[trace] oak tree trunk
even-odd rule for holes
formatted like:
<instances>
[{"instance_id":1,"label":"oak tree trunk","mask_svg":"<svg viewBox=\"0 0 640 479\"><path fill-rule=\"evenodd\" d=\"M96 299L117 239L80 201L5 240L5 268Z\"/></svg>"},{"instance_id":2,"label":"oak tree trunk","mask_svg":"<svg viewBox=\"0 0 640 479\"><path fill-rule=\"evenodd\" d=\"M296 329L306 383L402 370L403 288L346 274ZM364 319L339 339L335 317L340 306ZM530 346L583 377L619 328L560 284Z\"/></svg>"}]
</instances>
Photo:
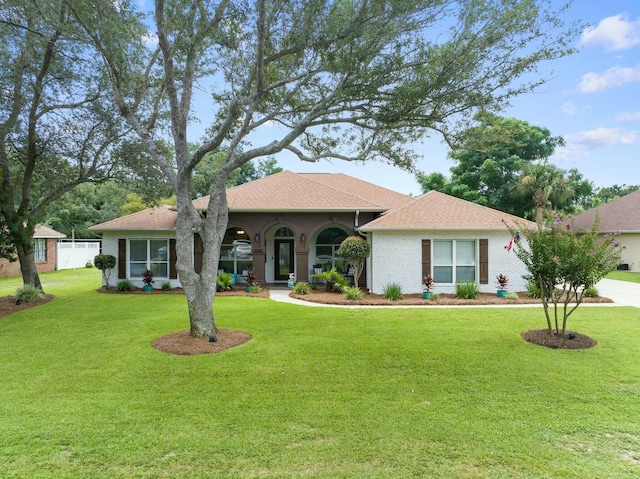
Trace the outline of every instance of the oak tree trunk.
<instances>
[{"instance_id":1,"label":"oak tree trunk","mask_svg":"<svg viewBox=\"0 0 640 479\"><path fill-rule=\"evenodd\" d=\"M19 243L15 244L16 253L17 253L24 285L30 285L42 290L41 282L37 270L33 250L30 244L28 245Z\"/></svg>"}]
</instances>

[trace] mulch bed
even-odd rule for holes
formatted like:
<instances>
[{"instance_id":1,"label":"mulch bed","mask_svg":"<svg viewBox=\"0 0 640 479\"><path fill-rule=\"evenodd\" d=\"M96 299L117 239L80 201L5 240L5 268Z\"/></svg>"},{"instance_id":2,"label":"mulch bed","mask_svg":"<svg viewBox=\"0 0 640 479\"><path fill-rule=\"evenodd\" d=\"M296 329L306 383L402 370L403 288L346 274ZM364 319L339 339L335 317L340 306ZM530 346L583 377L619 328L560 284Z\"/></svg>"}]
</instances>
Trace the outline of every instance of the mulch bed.
<instances>
[{"instance_id":1,"label":"mulch bed","mask_svg":"<svg viewBox=\"0 0 640 479\"><path fill-rule=\"evenodd\" d=\"M526 341L534 344L554 349L587 349L595 346L597 342L588 336L572 331L567 331L566 336L558 335L550 335L548 329L531 330L521 333L521 337Z\"/></svg>"},{"instance_id":2,"label":"mulch bed","mask_svg":"<svg viewBox=\"0 0 640 479\"><path fill-rule=\"evenodd\" d=\"M176 294L180 294L184 295L184 291L183 288L173 288L169 290L164 290L155 288L151 291L144 291L142 288L134 287L132 291L123 292L119 292L113 287L108 288L100 287L96 291L100 293L111 294L120 294L124 295L137 294L153 295ZM217 297L236 296L250 297L267 298L269 297L269 290L264 287L258 292L249 292L244 288L239 286L234 289L229 291L215 293Z\"/></svg>"},{"instance_id":3,"label":"mulch bed","mask_svg":"<svg viewBox=\"0 0 640 479\"><path fill-rule=\"evenodd\" d=\"M238 346L247 342L253 338L249 333L227 329L219 329L215 337L216 341L212 342L209 337L192 337L188 330L184 330L171 333L156 339L152 343L153 348L167 353L179 355L189 355L210 354L215 353Z\"/></svg>"},{"instance_id":4,"label":"mulch bed","mask_svg":"<svg viewBox=\"0 0 640 479\"><path fill-rule=\"evenodd\" d=\"M402 300L392 301L385 299L383 295L369 294L365 292L361 300L347 300L340 292L328 292L322 289L311 290L305 295L296 294L292 292L290 296L301 300L326 304L358 306L356 305L399 306L407 305L416 306L442 305L453 306L468 305L472 306L489 305L501 305L508 306L522 304L542 304L540 299L532 298L525 292L518 293L518 299L510 299L503 297L499 297L494 293L479 293L476 299L464 299L458 298L453 294L441 294L437 301L423 299L422 294L403 294ZM613 303L609 298L598 297L596 298L584 298L583 303Z\"/></svg>"},{"instance_id":5,"label":"mulch bed","mask_svg":"<svg viewBox=\"0 0 640 479\"><path fill-rule=\"evenodd\" d=\"M37 302L33 303L29 303L23 302L17 305L16 302L15 297L11 296L0 297L0 320L7 316L16 312L20 311L41 305L46 303L54 299L54 295L49 294L45 294L41 300Z\"/></svg>"}]
</instances>

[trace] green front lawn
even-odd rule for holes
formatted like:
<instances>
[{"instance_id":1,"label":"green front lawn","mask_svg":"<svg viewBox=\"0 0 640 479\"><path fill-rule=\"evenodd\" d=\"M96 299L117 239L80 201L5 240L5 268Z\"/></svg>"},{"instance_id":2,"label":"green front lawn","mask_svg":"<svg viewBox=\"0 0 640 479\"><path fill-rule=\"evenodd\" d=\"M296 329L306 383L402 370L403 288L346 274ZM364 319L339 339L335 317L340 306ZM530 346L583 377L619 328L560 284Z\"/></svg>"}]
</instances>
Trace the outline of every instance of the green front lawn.
<instances>
[{"instance_id":1,"label":"green front lawn","mask_svg":"<svg viewBox=\"0 0 640 479\"><path fill-rule=\"evenodd\" d=\"M640 273L635 272L623 271L615 271L610 273L605 277L608 279L640 283Z\"/></svg>"},{"instance_id":2,"label":"green front lawn","mask_svg":"<svg viewBox=\"0 0 640 479\"><path fill-rule=\"evenodd\" d=\"M251 332L252 341L217 355L182 357L154 351L149 345L157 336L188 327L185 299L176 295L110 295L95 293L101 279L96 269L43 275L46 290L56 295L54 301L0 320L0 478L448 478L631 478L640 475L640 352L637 308L582 307L570 318L570 327L599 340L598 346L589 350L550 350L522 342L519 332L545 325L541 308L465 309L337 309L294 306L256 298L219 298L214 305L219 326ZM0 295L14 293L13 279L0 281Z\"/></svg>"}]
</instances>

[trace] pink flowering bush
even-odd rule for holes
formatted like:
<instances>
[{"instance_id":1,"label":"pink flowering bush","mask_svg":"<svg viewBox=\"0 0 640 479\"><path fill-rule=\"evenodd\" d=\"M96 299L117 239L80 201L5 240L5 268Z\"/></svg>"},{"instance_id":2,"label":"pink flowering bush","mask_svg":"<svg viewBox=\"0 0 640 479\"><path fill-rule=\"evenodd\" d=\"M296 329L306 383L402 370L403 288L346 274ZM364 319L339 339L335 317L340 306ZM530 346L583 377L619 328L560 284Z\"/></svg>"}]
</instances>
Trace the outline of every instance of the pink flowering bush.
<instances>
[{"instance_id":1,"label":"pink flowering bush","mask_svg":"<svg viewBox=\"0 0 640 479\"><path fill-rule=\"evenodd\" d=\"M560 220L555 220L553 225L532 229L523 227L515 228L508 227L512 235L518 235L525 240L515 244L515 253L524 263L529 273L527 279L539 286L548 328L550 335L565 335L567 319L581 303L585 292L617 267L620 262L620 253L624 247L615 240L616 235L612 234L599 235L599 220L597 217L590 231L578 231L569 223L564 223ZM549 310L549 304L553 304L553 319Z\"/></svg>"}]
</instances>

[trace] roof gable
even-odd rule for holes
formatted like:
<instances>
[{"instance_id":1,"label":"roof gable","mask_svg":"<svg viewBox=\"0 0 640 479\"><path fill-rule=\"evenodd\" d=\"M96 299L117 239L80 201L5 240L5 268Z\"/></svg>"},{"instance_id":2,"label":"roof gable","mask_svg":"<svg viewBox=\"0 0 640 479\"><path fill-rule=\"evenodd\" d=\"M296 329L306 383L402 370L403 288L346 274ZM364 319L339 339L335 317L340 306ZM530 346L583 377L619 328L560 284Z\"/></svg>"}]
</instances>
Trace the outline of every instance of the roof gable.
<instances>
[{"instance_id":1,"label":"roof gable","mask_svg":"<svg viewBox=\"0 0 640 479\"><path fill-rule=\"evenodd\" d=\"M591 229L597 215L599 217L599 230L605 232L624 231L628 232L632 231L635 232L640 231L640 190L639 190L624 196L620 197L602 205L593 208L573 217L573 224L575 228L587 230Z\"/></svg>"},{"instance_id":2,"label":"roof gable","mask_svg":"<svg viewBox=\"0 0 640 479\"><path fill-rule=\"evenodd\" d=\"M346 211L362 210L367 211L384 211L410 201L410 197L343 174L298 174L286 170L227 190L227 199L230 211ZM204 197L194 201L194 205L200 209L206 209L209 198Z\"/></svg>"},{"instance_id":3,"label":"roof gable","mask_svg":"<svg viewBox=\"0 0 640 479\"><path fill-rule=\"evenodd\" d=\"M389 230L465 229L498 230L505 230L505 223L535 226L535 223L516 216L512 215L436 191L431 191L398 208L390 211L362 227L362 231Z\"/></svg>"},{"instance_id":4,"label":"roof gable","mask_svg":"<svg viewBox=\"0 0 640 479\"><path fill-rule=\"evenodd\" d=\"M177 212L168 205L161 205L144 210L121 217L91 227L88 229L94 231L115 230L168 230L175 229L176 224Z\"/></svg>"},{"instance_id":5,"label":"roof gable","mask_svg":"<svg viewBox=\"0 0 640 479\"><path fill-rule=\"evenodd\" d=\"M39 224L35 226L33 238L65 238L66 234L61 233L46 226L40 225Z\"/></svg>"}]
</instances>

